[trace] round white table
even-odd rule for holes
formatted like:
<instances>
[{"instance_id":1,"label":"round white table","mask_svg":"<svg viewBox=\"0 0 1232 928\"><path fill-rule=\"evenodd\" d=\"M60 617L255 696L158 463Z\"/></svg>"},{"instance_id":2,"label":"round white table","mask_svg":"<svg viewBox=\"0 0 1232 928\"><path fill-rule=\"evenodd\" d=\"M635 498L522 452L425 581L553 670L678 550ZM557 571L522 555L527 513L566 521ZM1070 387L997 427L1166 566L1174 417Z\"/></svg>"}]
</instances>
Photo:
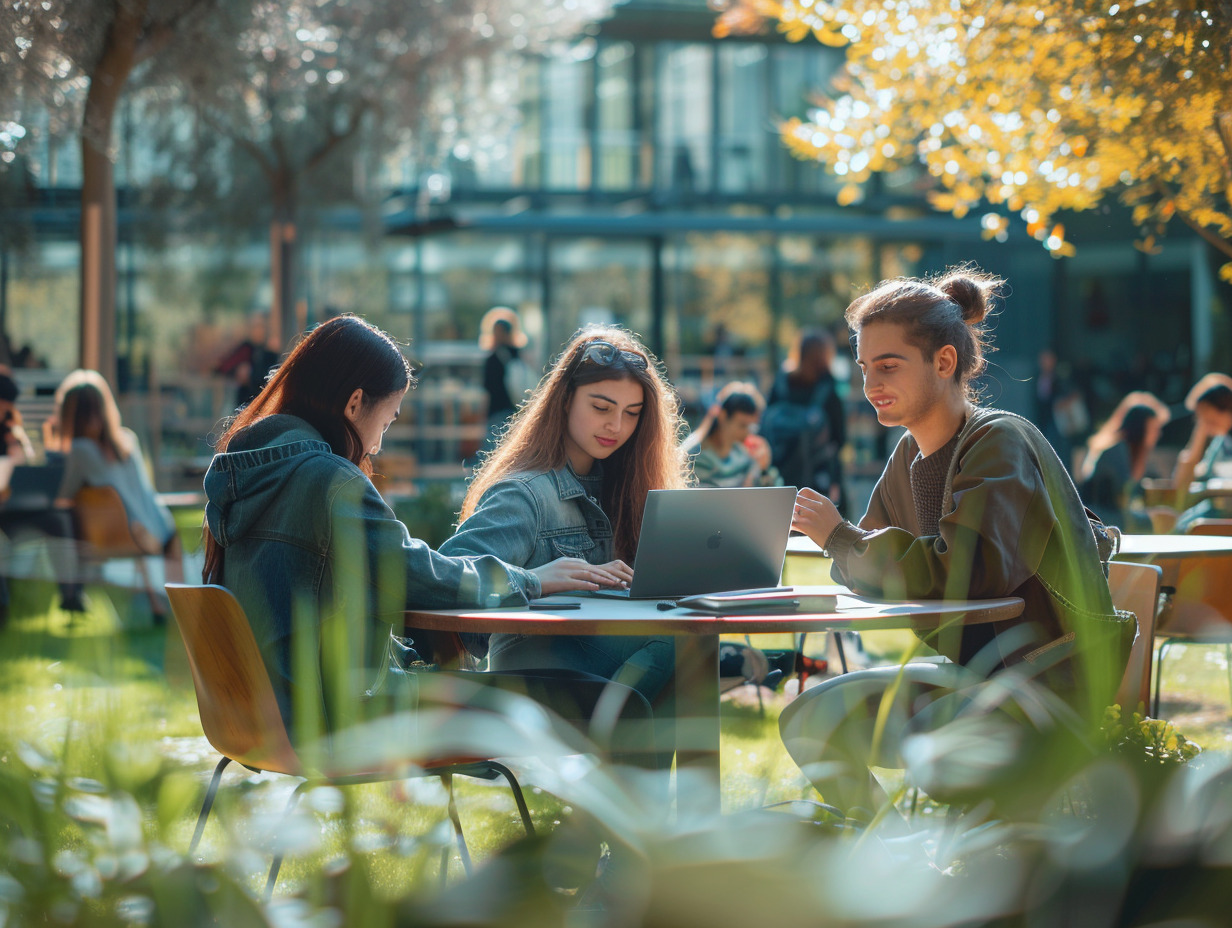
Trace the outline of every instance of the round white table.
<instances>
[{"instance_id":1,"label":"round white table","mask_svg":"<svg viewBox=\"0 0 1232 928\"><path fill-rule=\"evenodd\" d=\"M676 763L708 772L706 789L693 790L677 799L702 812L719 812L719 635L728 633L745 634L844 630L909 629L926 632L953 624L979 624L1015 618L1021 614L1025 603L1018 597L969 601L925 601L881 602L851 595L839 596L832 611L809 613L796 612L714 615L694 613L678 608L661 610L657 600L628 600L580 596L566 597L580 603L580 608L556 611L523 609L407 610L404 621L408 627L453 632L461 631L547 635L671 635L676 637L676 714L681 721ZM820 588L796 587L803 596Z\"/></svg>"}]
</instances>

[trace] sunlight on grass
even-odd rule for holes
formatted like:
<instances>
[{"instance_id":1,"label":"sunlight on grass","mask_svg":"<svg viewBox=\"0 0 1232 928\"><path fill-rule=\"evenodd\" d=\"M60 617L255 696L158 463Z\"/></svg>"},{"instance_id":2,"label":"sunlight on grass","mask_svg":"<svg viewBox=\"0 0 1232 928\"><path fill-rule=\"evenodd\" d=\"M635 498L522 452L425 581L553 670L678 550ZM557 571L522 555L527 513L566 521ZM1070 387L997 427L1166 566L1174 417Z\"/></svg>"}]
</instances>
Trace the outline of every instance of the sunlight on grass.
<instances>
[{"instance_id":1,"label":"sunlight on grass","mask_svg":"<svg viewBox=\"0 0 1232 928\"><path fill-rule=\"evenodd\" d=\"M0 771L13 768L14 760L61 769L65 776L132 793L144 811L144 826L181 854L188 848L205 783L218 757L202 737L194 697L176 637L151 625L143 595L90 588L91 608L74 617L57 609L53 585L15 584L14 613L0 644ZM221 864L236 881L258 895L275 848L289 851L279 883L279 895L315 886L321 874L344 876L349 868L362 868L382 900L396 901L439 881L442 852L453 881L463 872L447 815L445 788L434 778L308 792L296 813L284 823L283 808L296 780L254 773L230 768L197 856ZM776 720L791 697L782 685L776 692L740 686L724 699L722 725L723 807L728 812L755 809L792 799L817 798L781 746ZM1175 646L1167 658L1163 714L1209 751L1232 751L1231 707L1224 648ZM471 854L478 863L521 839L522 827L508 790L501 785L456 777L456 795ZM861 649L848 648L854 662L894 661L914 640L908 631L866 634ZM565 802L532 787L526 793L538 830L549 835L576 813ZM833 659L833 645L824 635L807 638L808 653ZM754 638L754 645L787 648L796 644L793 635ZM596 848L573 855L580 872L594 873Z\"/></svg>"}]
</instances>

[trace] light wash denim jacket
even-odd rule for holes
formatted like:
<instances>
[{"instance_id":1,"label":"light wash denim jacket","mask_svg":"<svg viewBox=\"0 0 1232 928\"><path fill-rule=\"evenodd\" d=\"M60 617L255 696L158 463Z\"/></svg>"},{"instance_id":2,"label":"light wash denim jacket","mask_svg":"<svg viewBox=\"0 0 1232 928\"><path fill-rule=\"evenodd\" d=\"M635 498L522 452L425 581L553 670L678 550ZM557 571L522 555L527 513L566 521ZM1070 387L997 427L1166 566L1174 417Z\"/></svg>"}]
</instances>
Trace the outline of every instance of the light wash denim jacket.
<instances>
[{"instance_id":1,"label":"light wash denim jacket","mask_svg":"<svg viewBox=\"0 0 1232 928\"><path fill-rule=\"evenodd\" d=\"M481 498L474 512L459 527L457 532L441 546L440 551L452 556L495 554L512 564L534 569L560 557L577 557L593 564L601 564L612 560L613 535L609 519L569 465L556 470L515 474L493 485ZM601 481L601 472L597 461L592 475Z\"/></svg>"},{"instance_id":2,"label":"light wash denim jacket","mask_svg":"<svg viewBox=\"0 0 1232 928\"><path fill-rule=\"evenodd\" d=\"M596 499L590 495L570 465L555 470L515 474L494 484L481 498L476 509L441 546L440 551L452 556L494 554L511 563L530 569L536 568L560 557L576 557L593 564L602 564L612 560L613 535L609 519ZM488 653L488 635L467 633L461 636L469 652L481 658ZM602 471L599 462L595 462L594 469L587 479L601 485Z\"/></svg>"},{"instance_id":3,"label":"light wash denim jacket","mask_svg":"<svg viewBox=\"0 0 1232 928\"><path fill-rule=\"evenodd\" d=\"M210 532L224 550L223 583L243 605L275 687L284 719L290 724L293 706L303 708L302 698L324 711L327 727L345 723L336 706L353 706L361 695L371 695L384 689L390 656L399 653L392 633L402 631L403 610L411 606L451 608L521 604L541 593L537 576L492 557L447 557L409 534L360 468L335 453L309 423L289 415L275 415L258 421L232 438L227 452L215 456L205 477L206 519ZM293 653L292 634L297 622L316 633L299 639ZM305 673L318 673L312 688L295 686Z\"/></svg>"}]
</instances>

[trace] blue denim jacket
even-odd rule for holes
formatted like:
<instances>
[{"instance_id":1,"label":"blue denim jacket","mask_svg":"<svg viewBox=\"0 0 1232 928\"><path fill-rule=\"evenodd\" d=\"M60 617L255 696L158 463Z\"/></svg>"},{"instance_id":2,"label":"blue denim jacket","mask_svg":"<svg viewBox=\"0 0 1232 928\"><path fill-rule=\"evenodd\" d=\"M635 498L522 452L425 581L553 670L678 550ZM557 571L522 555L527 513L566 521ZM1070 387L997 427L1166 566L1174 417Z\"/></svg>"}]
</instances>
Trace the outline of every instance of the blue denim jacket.
<instances>
[{"instance_id":1,"label":"blue denim jacket","mask_svg":"<svg viewBox=\"0 0 1232 928\"><path fill-rule=\"evenodd\" d=\"M210 532L224 550L223 583L243 605L274 684L284 719L290 723L293 705L306 698L323 711L327 726L336 728L352 720L338 716L339 706L354 707L360 695L382 691L390 656L398 652L391 634L402 631L403 610L410 606L450 608L522 604L541 593L537 576L492 557L446 557L411 536L360 469L334 452L311 425L296 417L278 414L259 421L232 438L227 452L215 456L205 477L206 519ZM296 624L311 626L316 635L299 637L293 653L292 634ZM311 690L303 686L298 696L296 682L305 673L319 674Z\"/></svg>"},{"instance_id":2,"label":"blue denim jacket","mask_svg":"<svg viewBox=\"0 0 1232 928\"><path fill-rule=\"evenodd\" d=\"M593 564L601 564L612 560L612 531L609 519L570 465L555 470L515 474L493 485L481 498L474 512L459 527L456 533L442 544L440 550L452 556L493 554L513 564L533 569L561 557L577 557ZM483 657L488 651L488 635L463 634L465 646L474 656ZM602 478L601 465L596 461L591 475L598 484ZM495 636L499 640L511 636Z\"/></svg>"},{"instance_id":3,"label":"blue denim jacket","mask_svg":"<svg viewBox=\"0 0 1232 928\"><path fill-rule=\"evenodd\" d=\"M612 560L612 529L608 518L569 465L546 472L516 474L495 484L482 497L473 513L441 547L441 552L452 556L495 554L510 563L533 569L561 557L577 557L593 564L601 564ZM602 474L596 461L595 475Z\"/></svg>"},{"instance_id":4,"label":"blue denim jacket","mask_svg":"<svg viewBox=\"0 0 1232 928\"><path fill-rule=\"evenodd\" d=\"M597 461L591 475L580 479L569 466L548 472L516 474L494 485L483 495L475 511L440 549L452 555L494 554L512 563L532 569L564 555L580 558L597 565L613 560L613 535L609 519L594 496L602 486L602 472ZM516 672L531 669L563 669L584 672L626 683L654 701L674 672L674 646L670 636L597 636L492 634L489 661L491 670ZM467 634L463 638L471 653L482 656L489 644L480 636Z\"/></svg>"}]
</instances>

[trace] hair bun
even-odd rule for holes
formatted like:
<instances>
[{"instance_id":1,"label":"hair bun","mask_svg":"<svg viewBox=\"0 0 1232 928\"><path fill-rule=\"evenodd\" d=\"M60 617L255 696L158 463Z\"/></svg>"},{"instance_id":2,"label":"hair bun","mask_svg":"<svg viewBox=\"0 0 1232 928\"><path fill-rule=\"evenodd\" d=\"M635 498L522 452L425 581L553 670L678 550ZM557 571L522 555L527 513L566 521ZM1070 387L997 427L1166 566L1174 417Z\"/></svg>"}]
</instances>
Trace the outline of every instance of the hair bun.
<instances>
[{"instance_id":1,"label":"hair bun","mask_svg":"<svg viewBox=\"0 0 1232 928\"><path fill-rule=\"evenodd\" d=\"M976 325L982 322L988 314L991 302L1002 282L999 278L968 270L955 270L936 282L936 287L959 307L964 322L968 325Z\"/></svg>"}]
</instances>

